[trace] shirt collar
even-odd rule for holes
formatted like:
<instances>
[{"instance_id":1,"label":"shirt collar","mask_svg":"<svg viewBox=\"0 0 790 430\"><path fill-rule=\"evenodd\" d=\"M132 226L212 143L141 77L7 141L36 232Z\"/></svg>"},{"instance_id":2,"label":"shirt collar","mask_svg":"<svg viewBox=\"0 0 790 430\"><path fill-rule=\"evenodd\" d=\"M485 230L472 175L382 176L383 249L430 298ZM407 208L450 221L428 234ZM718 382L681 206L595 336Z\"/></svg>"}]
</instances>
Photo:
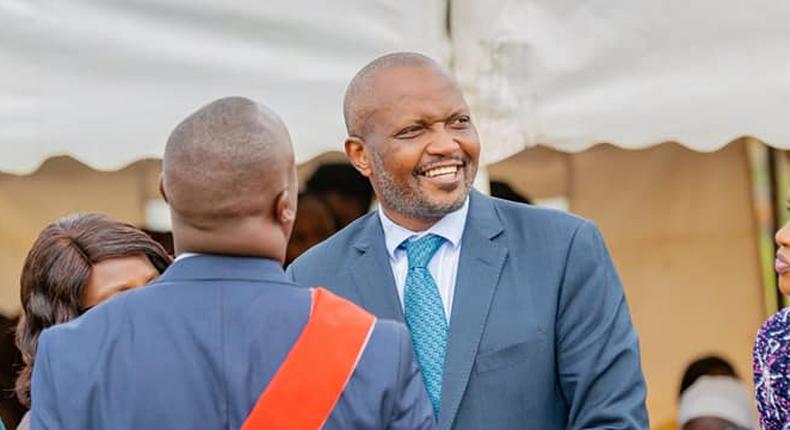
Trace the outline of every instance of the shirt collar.
<instances>
[{"instance_id":1,"label":"shirt collar","mask_svg":"<svg viewBox=\"0 0 790 430\"><path fill-rule=\"evenodd\" d=\"M434 234L442 237L448 241L453 248L459 246L465 226L469 207L469 197L467 197L462 207L457 210L446 215L436 223L425 231L419 232L415 232L405 228L397 224L386 216L380 204L378 212L384 233L386 247L390 258L395 259L395 252L400 244L412 237L419 237L429 234Z\"/></svg>"},{"instance_id":2,"label":"shirt collar","mask_svg":"<svg viewBox=\"0 0 790 430\"><path fill-rule=\"evenodd\" d=\"M184 252L175 257L176 258L172 261L175 262L185 259L186 258L197 256L202 254L188 252Z\"/></svg>"}]
</instances>

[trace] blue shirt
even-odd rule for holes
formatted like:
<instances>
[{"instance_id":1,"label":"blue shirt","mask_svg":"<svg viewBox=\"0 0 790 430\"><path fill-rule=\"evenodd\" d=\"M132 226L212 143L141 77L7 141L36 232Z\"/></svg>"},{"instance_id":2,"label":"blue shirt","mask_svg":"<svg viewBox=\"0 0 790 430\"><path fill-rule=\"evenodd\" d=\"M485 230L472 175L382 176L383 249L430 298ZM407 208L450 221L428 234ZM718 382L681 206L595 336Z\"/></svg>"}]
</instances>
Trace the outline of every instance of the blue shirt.
<instances>
[{"instance_id":1,"label":"blue shirt","mask_svg":"<svg viewBox=\"0 0 790 430\"><path fill-rule=\"evenodd\" d=\"M429 263L428 268L436 283L444 308L448 324L450 319L458 265L461 249L461 243L469 207L468 196L463 206L459 209L446 215L436 223L426 230L421 232L414 232L399 225L387 217L380 206L378 212L384 233L385 242L401 306L403 306L405 283L408 270L408 261L406 251L398 246L406 240L414 240L429 234L435 234L446 239Z\"/></svg>"}]
</instances>

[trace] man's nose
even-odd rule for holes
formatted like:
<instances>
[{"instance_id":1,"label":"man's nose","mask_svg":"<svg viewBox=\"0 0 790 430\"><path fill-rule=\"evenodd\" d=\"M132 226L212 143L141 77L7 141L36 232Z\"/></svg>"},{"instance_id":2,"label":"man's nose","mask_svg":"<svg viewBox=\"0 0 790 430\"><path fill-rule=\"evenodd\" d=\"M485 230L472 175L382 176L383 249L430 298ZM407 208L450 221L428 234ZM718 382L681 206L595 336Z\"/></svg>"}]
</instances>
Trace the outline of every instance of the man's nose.
<instances>
[{"instance_id":1,"label":"man's nose","mask_svg":"<svg viewBox=\"0 0 790 430\"><path fill-rule=\"evenodd\" d=\"M427 152L433 155L441 155L445 156L457 154L460 150L460 144L457 140L457 137L442 127L442 128L437 127L429 144L426 149Z\"/></svg>"}]
</instances>

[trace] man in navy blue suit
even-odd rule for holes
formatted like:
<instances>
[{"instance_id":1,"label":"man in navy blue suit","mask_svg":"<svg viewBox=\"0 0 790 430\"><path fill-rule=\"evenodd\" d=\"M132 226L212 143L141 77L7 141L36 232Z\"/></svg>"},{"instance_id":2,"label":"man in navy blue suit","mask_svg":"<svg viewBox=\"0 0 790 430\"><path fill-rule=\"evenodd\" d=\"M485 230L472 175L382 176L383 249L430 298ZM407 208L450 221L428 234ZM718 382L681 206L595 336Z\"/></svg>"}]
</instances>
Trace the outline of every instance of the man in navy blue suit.
<instances>
[{"instance_id":1,"label":"man in navy blue suit","mask_svg":"<svg viewBox=\"0 0 790 430\"><path fill-rule=\"evenodd\" d=\"M353 165L370 180L380 203L379 210L362 218L298 258L288 269L294 282L322 285L362 306L378 316L407 322L440 429L532 429L539 430L648 429L644 386L637 339L620 282L598 229L590 221L568 214L487 197L471 189L477 168L480 146L467 104L456 82L432 60L416 53L394 53L372 61L353 78L346 93L344 112L348 134L344 149Z\"/></svg>"},{"instance_id":2,"label":"man in navy blue suit","mask_svg":"<svg viewBox=\"0 0 790 430\"><path fill-rule=\"evenodd\" d=\"M268 109L247 99L235 97L217 100L188 117L172 132L165 150L161 190L170 205L177 259L159 279L147 287L121 295L90 310L77 320L47 330L40 336L32 387L32 429L239 429L297 341L311 316L311 289L295 288L281 268L294 217L297 191L293 151L285 125ZM378 320L373 326L354 371L325 421L325 429L430 429L436 426L406 328L398 323ZM311 399L312 391L296 393L303 400ZM300 415L299 405L285 405ZM276 428L292 428L287 422ZM313 360L327 360L319 354Z\"/></svg>"}]
</instances>

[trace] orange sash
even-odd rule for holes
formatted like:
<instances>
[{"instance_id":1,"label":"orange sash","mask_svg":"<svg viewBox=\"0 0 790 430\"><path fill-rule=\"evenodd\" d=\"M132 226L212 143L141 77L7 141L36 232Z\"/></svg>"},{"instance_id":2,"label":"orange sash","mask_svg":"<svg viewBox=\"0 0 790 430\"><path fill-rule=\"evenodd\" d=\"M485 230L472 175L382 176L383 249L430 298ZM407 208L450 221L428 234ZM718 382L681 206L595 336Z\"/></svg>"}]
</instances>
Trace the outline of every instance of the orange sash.
<instances>
[{"instance_id":1,"label":"orange sash","mask_svg":"<svg viewBox=\"0 0 790 430\"><path fill-rule=\"evenodd\" d=\"M249 415L241 430L276 430L280 429L299 430L311 430L320 429L328 418L358 363L376 321L375 317L359 307L321 288L314 288L312 292L311 312L307 323L299 337Z\"/></svg>"}]
</instances>

